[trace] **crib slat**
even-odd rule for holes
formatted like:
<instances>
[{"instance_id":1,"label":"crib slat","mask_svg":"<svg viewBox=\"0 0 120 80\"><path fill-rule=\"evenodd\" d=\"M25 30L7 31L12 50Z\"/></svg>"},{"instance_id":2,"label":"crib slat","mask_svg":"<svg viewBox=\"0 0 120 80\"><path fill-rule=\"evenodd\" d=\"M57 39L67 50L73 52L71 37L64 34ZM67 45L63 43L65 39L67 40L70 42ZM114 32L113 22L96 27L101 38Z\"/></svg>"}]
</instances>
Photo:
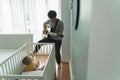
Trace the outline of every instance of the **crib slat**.
<instances>
[{"instance_id":1,"label":"crib slat","mask_svg":"<svg viewBox=\"0 0 120 80\"><path fill-rule=\"evenodd\" d=\"M43 46L43 51L44 49L43 56L46 52L46 46Z\"/></svg>"},{"instance_id":2,"label":"crib slat","mask_svg":"<svg viewBox=\"0 0 120 80\"><path fill-rule=\"evenodd\" d=\"M13 64L12 71L14 72L11 72L15 74L15 70L14 70L16 66L15 63L15 56L13 56Z\"/></svg>"},{"instance_id":3,"label":"crib slat","mask_svg":"<svg viewBox=\"0 0 120 80\"><path fill-rule=\"evenodd\" d=\"M7 69L9 75L11 73L10 68L11 70L11 64L9 64L10 59L9 59L6 64L7 64L7 68L8 70Z\"/></svg>"},{"instance_id":4,"label":"crib slat","mask_svg":"<svg viewBox=\"0 0 120 80\"><path fill-rule=\"evenodd\" d=\"M17 60L20 61L20 55L21 57L20 53L21 54L20 50L17 54Z\"/></svg>"},{"instance_id":5,"label":"crib slat","mask_svg":"<svg viewBox=\"0 0 120 80\"><path fill-rule=\"evenodd\" d=\"M43 48L44 52L43 51L43 56L46 52L46 44Z\"/></svg>"},{"instance_id":6,"label":"crib slat","mask_svg":"<svg viewBox=\"0 0 120 80\"><path fill-rule=\"evenodd\" d=\"M17 74L17 69L16 68L18 67L17 62L17 53L15 56L15 74Z\"/></svg>"},{"instance_id":7,"label":"crib slat","mask_svg":"<svg viewBox=\"0 0 120 80\"><path fill-rule=\"evenodd\" d=\"M20 65L22 64L18 64L19 63L22 63L20 62L20 58L21 54L20 56L21 52L20 50L17 55L17 61L18 61L17 65L18 65L18 67L17 71L20 72Z\"/></svg>"},{"instance_id":8,"label":"crib slat","mask_svg":"<svg viewBox=\"0 0 120 80\"><path fill-rule=\"evenodd\" d=\"M14 55L11 59L11 73L14 74L14 68L15 70L14 64L15 66L14 62L15 64L14 59Z\"/></svg>"},{"instance_id":9,"label":"crib slat","mask_svg":"<svg viewBox=\"0 0 120 80\"><path fill-rule=\"evenodd\" d=\"M18 64L19 63L21 63L20 59L21 61L20 56L24 56L20 54L23 52L21 51L19 51L17 55L17 62L18 60L17 64L18 66L17 72L20 72L21 68L21 64Z\"/></svg>"},{"instance_id":10,"label":"crib slat","mask_svg":"<svg viewBox=\"0 0 120 80\"><path fill-rule=\"evenodd\" d=\"M2 69L4 74L6 74L5 64L3 64L3 69Z\"/></svg>"},{"instance_id":11,"label":"crib slat","mask_svg":"<svg viewBox=\"0 0 120 80\"><path fill-rule=\"evenodd\" d=\"M7 69L8 65L6 61L5 66L6 74L10 73L8 71L8 67Z\"/></svg>"},{"instance_id":12,"label":"crib slat","mask_svg":"<svg viewBox=\"0 0 120 80\"><path fill-rule=\"evenodd\" d=\"M13 61L14 57L11 57L9 64L11 64L11 70L10 70L12 74L14 70L14 61L13 63L14 59Z\"/></svg>"},{"instance_id":13,"label":"crib slat","mask_svg":"<svg viewBox=\"0 0 120 80\"><path fill-rule=\"evenodd\" d=\"M14 55L11 59L11 73L14 74Z\"/></svg>"},{"instance_id":14,"label":"crib slat","mask_svg":"<svg viewBox=\"0 0 120 80\"><path fill-rule=\"evenodd\" d=\"M50 51L51 53L50 49L50 45L48 45L48 55L49 53Z\"/></svg>"},{"instance_id":15,"label":"crib slat","mask_svg":"<svg viewBox=\"0 0 120 80\"><path fill-rule=\"evenodd\" d=\"M4 67L4 63L2 66L2 74L5 74Z\"/></svg>"},{"instance_id":16,"label":"crib slat","mask_svg":"<svg viewBox=\"0 0 120 80\"><path fill-rule=\"evenodd\" d=\"M9 61L8 59L8 69L10 75L11 73L11 66L12 62L11 61L11 57Z\"/></svg>"},{"instance_id":17,"label":"crib slat","mask_svg":"<svg viewBox=\"0 0 120 80\"><path fill-rule=\"evenodd\" d=\"M46 53L45 51L44 55L48 53L48 45L46 45Z\"/></svg>"},{"instance_id":18,"label":"crib slat","mask_svg":"<svg viewBox=\"0 0 120 80\"><path fill-rule=\"evenodd\" d=\"M41 48L41 54L43 54L44 50L43 49L43 45Z\"/></svg>"}]
</instances>

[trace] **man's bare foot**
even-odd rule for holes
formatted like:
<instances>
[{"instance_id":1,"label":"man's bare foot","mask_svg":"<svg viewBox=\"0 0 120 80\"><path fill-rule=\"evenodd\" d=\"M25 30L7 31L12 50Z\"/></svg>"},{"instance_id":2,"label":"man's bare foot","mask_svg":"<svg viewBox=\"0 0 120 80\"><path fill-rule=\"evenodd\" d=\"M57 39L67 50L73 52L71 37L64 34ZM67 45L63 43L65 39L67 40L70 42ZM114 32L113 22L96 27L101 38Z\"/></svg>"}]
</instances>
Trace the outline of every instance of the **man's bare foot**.
<instances>
[{"instance_id":1,"label":"man's bare foot","mask_svg":"<svg viewBox=\"0 0 120 80\"><path fill-rule=\"evenodd\" d=\"M32 53L32 57L36 56L37 53Z\"/></svg>"},{"instance_id":2,"label":"man's bare foot","mask_svg":"<svg viewBox=\"0 0 120 80\"><path fill-rule=\"evenodd\" d=\"M62 65L60 63L58 66L58 69L61 69L62 67Z\"/></svg>"}]
</instances>

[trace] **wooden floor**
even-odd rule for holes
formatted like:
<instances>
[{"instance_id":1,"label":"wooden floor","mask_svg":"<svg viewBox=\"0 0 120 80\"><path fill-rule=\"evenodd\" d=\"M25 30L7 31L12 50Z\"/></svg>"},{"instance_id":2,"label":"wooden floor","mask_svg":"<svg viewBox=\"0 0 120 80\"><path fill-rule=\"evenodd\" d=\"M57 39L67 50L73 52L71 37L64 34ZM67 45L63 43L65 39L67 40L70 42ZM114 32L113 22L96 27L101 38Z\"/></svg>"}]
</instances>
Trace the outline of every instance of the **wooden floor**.
<instances>
[{"instance_id":1,"label":"wooden floor","mask_svg":"<svg viewBox=\"0 0 120 80\"><path fill-rule=\"evenodd\" d=\"M46 62L47 59L49 55L37 55L36 57L36 61L41 61Z\"/></svg>"},{"instance_id":2,"label":"wooden floor","mask_svg":"<svg viewBox=\"0 0 120 80\"><path fill-rule=\"evenodd\" d=\"M63 67L59 68L58 67L56 63L56 78L53 80L72 80L70 78L70 74L69 63L67 62L62 62L61 66ZM37 62L38 61L42 61L45 62L47 60L48 56L49 55L40 55L36 57Z\"/></svg>"},{"instance_id":3,"label":"wooden floor","mask_svg":"<svg viewBox=\"0 0 120 80\"><path fill-rule=\"evenodd\" d=\"M67 62L62 62L62 68L61 69L57 67L57 71L56 69L57 73L57 76L56 74L57 79L55 80L72 80L70 78L70 74L69 63Z\"/></svg>"},{"instance_id":4,"label":"wooden floor","mask_svg":"<svg viewBox=\"0 0 120 80\"><path fill-rule=\"evenodd\" d=\"M36 62L39 62L39 67L40 67L44 66L48 57L48 55L37 55L36 58Z\"/></svg>"}]
</instances>

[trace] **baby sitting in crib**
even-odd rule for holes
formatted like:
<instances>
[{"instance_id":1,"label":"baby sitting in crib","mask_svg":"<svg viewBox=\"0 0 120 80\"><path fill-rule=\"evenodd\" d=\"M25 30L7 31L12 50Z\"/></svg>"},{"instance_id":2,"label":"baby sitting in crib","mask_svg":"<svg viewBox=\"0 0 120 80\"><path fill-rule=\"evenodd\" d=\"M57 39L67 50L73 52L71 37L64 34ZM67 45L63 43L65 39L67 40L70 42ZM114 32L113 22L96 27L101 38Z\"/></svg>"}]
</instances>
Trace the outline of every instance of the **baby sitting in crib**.
<instances>
[{"instance_id":1,"label":"baby sitting in crib","mask_svg":"<svg viewBox=\"0 0 120 80\"><path fill-rule=\"evenodd\" d=\"M38 69L39 65L39 61L38 63L35 63L33 62L31 57L27 56L22 60L23 65L24 64L25 65L27 66L25 66L23 71L25 72L32 71L39 70L43 70L44 66L39 69Z\"/></svg>"}]
</instances>

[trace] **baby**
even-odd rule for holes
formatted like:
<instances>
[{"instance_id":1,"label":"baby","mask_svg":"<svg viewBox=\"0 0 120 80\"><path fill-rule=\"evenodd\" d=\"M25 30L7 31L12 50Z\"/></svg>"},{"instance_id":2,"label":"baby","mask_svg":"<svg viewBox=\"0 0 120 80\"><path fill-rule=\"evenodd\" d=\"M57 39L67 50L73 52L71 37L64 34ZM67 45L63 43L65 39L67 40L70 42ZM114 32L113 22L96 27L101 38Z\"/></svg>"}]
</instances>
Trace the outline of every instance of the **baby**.
<instances>
[{"instance_id":1,"label":"baby","mask_svg":"<svg viewBox=\"0 0 120 80\"><path fill-rule=\"evenodd\" d=\"M38 63L34 63L31 58L27 56L28 57L25 57L22 61L23 64L26 65L23 71L26 72L30 71L34 71L37 70L38 66L39 68L39 61Z\"/></svg>"}]
</instances>

